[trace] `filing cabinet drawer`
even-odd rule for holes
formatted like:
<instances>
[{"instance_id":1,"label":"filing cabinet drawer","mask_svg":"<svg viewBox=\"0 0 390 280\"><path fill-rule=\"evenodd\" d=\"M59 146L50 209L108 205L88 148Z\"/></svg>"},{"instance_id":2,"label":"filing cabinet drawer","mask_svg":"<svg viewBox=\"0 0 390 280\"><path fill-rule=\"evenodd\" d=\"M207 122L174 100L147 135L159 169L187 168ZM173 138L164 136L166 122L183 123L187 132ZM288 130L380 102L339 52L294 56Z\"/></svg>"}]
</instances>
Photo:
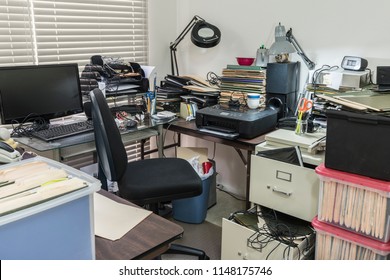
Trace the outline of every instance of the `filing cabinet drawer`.
<instances>
[{"instance_id":1,"label":"filing cabinet drawer","mask_svg":"<svg viewBox=\"0 0 390 280\"><path fill-rule=\"evenodd\" d=\"M297 247L290 247L287 245L276 240L272 240L267 236L262 235L249 228L236 223L234 221L223 219L222 224L222 233L221 256L221 260L295 260L307 258L314 247L314 236L297 241ZM259 240L262 241L260 245Z\"/></svg>"},{"instance_id":2,"label":"filing cabinet drawer","mask_svg":"<svg viewBox=\"0 0 390 280\"><path fill-rule=\"evenodd\" d=\"M255 231L240 225L232 221L223 218L222 225L222 231L221 254L221 260L240 260L245 259L249 260L262 259L261 253L254 249L247 246L247 241L255 232Z\"/></svg>"},{"instance_id":3,"label":"filing cabinet drawer","mask_svg":"<svg viewBox=\"0 0 390 280\"><path fill-rule=\"evenodd\" d=\"M311 221L317 214L319 193L319 178L313 169L286 163L258 156L252 155L251 161L250 194L249 198L251 202L264 206L307 221Z\"/></svg>"}]
</instances>

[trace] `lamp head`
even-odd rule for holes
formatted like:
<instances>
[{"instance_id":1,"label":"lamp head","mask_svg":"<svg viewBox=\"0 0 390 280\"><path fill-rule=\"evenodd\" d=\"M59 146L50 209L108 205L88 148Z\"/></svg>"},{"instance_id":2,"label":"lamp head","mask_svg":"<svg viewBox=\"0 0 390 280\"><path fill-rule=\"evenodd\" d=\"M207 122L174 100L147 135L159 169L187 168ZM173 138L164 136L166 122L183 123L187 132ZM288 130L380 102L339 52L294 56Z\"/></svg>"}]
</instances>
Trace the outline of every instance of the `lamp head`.
<instances>
[{"instance_id":1,"label":"lamp head","mask_svg":"<svg viewBox=\"0 0 390 280\"><path fill-rule=\"evenodd\" d=\"M286 54L293 53L296 51L292 44L287 40L286 34L285 27L279 23L279 25L275 27L275 41L271 46L269 50L269 54L271 55Z\"/></svg>"},{"instance_id":2,"label":"lamp head","mask_svg":"<svg viewBox=\"0 0 390 280\"><path fill-rule=\"evenodd\" d=\"M219 29L215 26L211 24L210 24L203 20L199 20L194 26L191 33L191 39L192 43L199 47L204 48L210 48L215 46L218 45L221 39L221 33Z\"/></svg>"},{"instance_id":3,"label":"lamp head","mask_svg":"<svg viewBox=\"0 0 390 280\"><path fill-rule=\"evenodd\" d=\"M220 42L221 38L221 33L219 29L215 26L206 22L205 20L198 16L194 16L194 17L181 33L176 39L175 41L170 44L171 61L172 75L179 75L176 54L177 46L191 30L191 39L192 43L199 47L204 48L210 48L216 46Z\"/></svg>"}]
</instances>

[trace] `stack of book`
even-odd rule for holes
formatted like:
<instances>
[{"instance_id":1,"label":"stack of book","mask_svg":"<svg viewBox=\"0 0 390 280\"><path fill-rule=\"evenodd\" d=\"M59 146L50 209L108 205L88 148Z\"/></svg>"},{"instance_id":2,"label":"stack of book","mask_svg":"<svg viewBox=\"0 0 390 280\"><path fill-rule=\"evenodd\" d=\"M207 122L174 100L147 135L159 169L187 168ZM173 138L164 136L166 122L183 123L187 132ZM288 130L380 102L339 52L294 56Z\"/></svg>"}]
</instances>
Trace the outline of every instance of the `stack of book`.
<instances>
[{"instance_id":1,"label":"stack of book","mask_svg":"<svg viewBox=\"0 0 390 280\"><path fill-rule=\"evenodd\" d=\"M245 102L246 94L251 93L265 94L266 76L266 71L259 66L249 66L231 65L227 65L227 67L222 70L221 85L221 96L220 103L228 102L232 99L238 99L241 103Z\"/></svg>"}]
</instances>

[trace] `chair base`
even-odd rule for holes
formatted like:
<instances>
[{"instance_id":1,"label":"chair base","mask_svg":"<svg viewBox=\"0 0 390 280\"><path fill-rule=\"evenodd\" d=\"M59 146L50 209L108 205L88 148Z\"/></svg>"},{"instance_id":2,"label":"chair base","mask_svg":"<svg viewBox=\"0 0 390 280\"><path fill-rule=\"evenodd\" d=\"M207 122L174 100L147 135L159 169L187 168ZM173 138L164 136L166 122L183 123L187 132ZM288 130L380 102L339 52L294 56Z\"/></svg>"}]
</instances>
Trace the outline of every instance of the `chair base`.
<instances>
[{"instance_id":1,"label":"chair base","mask_svg":"<svg viewBox=\"0 0 390 280\"><path fill-rule=\"evenodd\" d=\"M171 244L171 245L167 252L166 252L162 255L169 254L178 254L189 255L194 256L198 258L198 260L210 260L209 256L202 250L182 245L176 244Z\"/></svg>"}]
</instances>

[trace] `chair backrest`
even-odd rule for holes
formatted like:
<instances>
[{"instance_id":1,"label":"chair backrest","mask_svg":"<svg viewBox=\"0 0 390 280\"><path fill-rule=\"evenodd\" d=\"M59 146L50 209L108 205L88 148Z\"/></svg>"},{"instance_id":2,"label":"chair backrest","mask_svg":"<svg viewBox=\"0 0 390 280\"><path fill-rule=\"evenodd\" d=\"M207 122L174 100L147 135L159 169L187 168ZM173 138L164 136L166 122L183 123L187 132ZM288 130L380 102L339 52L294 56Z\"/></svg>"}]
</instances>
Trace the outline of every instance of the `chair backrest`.
<instances>
[{"instance_id":1,"label":"chair backrest","mask_svg":"<svg viewBox=\"0 0 390 280\"><path fill-rule=\"evenodd\" d=\"M104 96L100 89L95 89L90 92L91 104L92 102L91 112L94 128L95 143L100 167L107 179L113 181L120 181L126 170L127 166L127 154L118 128Z\"/></svg>"}]
</instances>

